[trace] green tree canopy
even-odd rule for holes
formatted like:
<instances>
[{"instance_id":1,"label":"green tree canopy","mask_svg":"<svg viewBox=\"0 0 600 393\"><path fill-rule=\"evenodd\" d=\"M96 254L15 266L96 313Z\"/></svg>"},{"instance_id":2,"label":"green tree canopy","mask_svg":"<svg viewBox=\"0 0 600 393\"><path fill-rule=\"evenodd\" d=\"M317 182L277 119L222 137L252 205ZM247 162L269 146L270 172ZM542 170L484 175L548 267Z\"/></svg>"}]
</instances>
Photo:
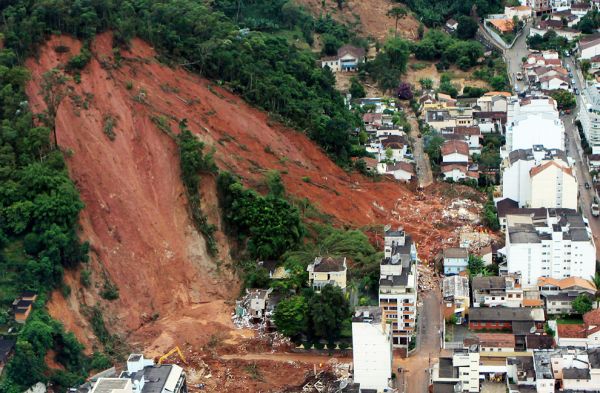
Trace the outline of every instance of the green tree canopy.
<instances>
[{"instance_id":1,"label":"green tree canopy","mask_svg":"<svg viewBox=\"0 0 600 393\"><path fill-rule=\"evenodd\" d=\"M578 314L582 315L592 310L592 301L590 297L586 294L583 293L579 295L573 300L571 305L573 310Z\"/></svg>"}]
</instances>

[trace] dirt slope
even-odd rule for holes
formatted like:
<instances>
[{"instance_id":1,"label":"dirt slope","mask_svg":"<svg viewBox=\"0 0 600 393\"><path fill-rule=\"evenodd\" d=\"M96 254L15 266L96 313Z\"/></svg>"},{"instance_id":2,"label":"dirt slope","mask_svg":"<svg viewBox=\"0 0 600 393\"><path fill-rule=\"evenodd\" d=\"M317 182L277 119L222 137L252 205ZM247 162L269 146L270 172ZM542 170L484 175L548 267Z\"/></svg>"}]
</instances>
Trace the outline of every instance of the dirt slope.
<instances>
[{"instance_id":1,"label":"dirt slope","mask_svg":"<svg viewBox=\"0 0 600 393\"><path fill-rule=\"evenodd\" d=\"M299 4L304 6L316 16L331 14L334 19L352 26L356 25L355 31L360 35L366 37L372 37L378 40L384 40L389 34L393 35L395 27L395 19L387 16L388 10L399 4L390 0L345 0L344 5L341 11L338 9L336 0L294 0ZM419 23L411 14L398 21L398 32L402 37L413 40L418 38L417 34Z\"/></svg>"},{"instance_id":2,"label":"dirt slope","mask_svg":"<svg viewBox=\"0 0 600 393\"><path fill-rule=\"evenodd\" d=\"M418 241L421 255L427 260L450 238L457 218L443 216L443 210L461 188L433 187L419 197L406 186L390 181L373 182L361 176L347 174L327 158L325 154L301 133L273 124L264 113L247 105L239 98L181 69L173 69L159 63L152 48L136 39L118 67L114 62L110 34L103 34L93 44L94 58L81 74L81 83L70 82L73 92L61 105L57 119L58 144L66 151L69 170L80 191L86 206L81 216L82 237L92 244L92 290L82 290L77 273L70 273L66 278L74 293L68 300L55 293L49 305L50 312L87 343L91 342L89 324L83 316L83 305L91 306L100 302L110 330L129 335L129 341L159 352L176 343L186 342L196 346L204 345L215 333L231 335L230 340L243 339L247 332L233 330L229 317L234 299L238 293L238 283L232 272L226 241L220 233L219 262L209 258L203 240L192 227L185 206L184 191L180 180L176 146L151 120L152 116L162 115L173 120L171 126L176 131L178 119L186 118L191 130L209 145L215 147L218 167L239 174L249 186L260 186L267 169L280 169L289 194L308 199L319 209L332 217L337 225L358 227L391 223L403 225ZM26 62L34 77L27 90L34 111L41 111L44 105L39 93L40 78L45 71L63 64L79 50L80 44L70 37L53 37L41 50L38 58ZM218 210L213 179L203 179L202 188L205 209L211 222L218 223ZM103 301L98 295L106 277L119 286L120 298L112 302ZM108 115L116 119L115 138L112 142L103 131ZM54 48L59 45L70 47L69 53L59 55Z\"/></svg>"}]
</instances>

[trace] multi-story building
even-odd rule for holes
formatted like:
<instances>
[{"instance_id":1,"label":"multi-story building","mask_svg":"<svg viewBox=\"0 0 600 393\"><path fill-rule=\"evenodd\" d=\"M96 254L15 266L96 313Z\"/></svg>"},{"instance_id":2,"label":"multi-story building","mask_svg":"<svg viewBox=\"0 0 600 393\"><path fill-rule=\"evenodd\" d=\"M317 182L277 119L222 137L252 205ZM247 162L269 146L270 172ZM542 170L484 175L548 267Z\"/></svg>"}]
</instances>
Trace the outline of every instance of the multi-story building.
<instances>
[{"instance_id":1,"label":"multi-story building","mask_svg":"<svg viewBox=\"0 0 600 393\"><path fill-rule=\"evenodd\" d=\"M600 92L595 84L583 89L581 97L582 103L579 107L579 120L580 120L583 132L592 150L592 154L600 154Z\"/></svg>"},{"instance_id":2,"label":"multi-story building","mask_svg":"<svg viewBox=\"0 0 600 393\"><path fill-rule=\"evenodd\" d=\"M394 347L407 350L410 342L414 339L416 321L418 278L417 265L418 259L416 246L410 236L406 235L403 229L399 228L398 230L389 230L385 231L384 250L384 257L380 265L379 296L379 306L383 308L386 320L392 320L392 342Z\"/></svg>"},{"instance_id":3,"label":"multi-story building","mask_svg":"<svg viewBox=\"0 0 600 393\"><path fill-rule=\"evenodd\" d=\"M444 275L453 275L458 274L466 270L468 266L469 253L467 248L457 247L450 247L443 250L443 255Z\"/></svg>"},{"instance_id":4,"label":"multi-story building","mask_svg":"<svg viewBox=\"0 0 600 393\"><path fill-rule=\"evenodd\" d=\"M552 98L543 96L541 97L530 97L520 100L513 98L510 100L507 114L506 137L506 144L501 150L501 154L505 159L511 151L521 149L531 149L536 145L542 145L548 149L556 149L564 151L565 145L565 128L557 110L556 101Z\"/></svg>"},{"instance_id":5,"label":"multi-story building","mask_svg":"<svg viewBox=\"0 0 600 393\"><path fill-rule=\"evenodd\" d=\"M526 207L537 208L541 207L552 208L563 208L576 209L578 200L577 180L573 168L569 165L569 161L564 151L555 149L546 149L540 145L536 145L531 149L520 149L512 151L504 161L502 175L502 186L503 198L509 198L517 202L520 207Z\"/></svg>"},{"instance_id":6,"label":"multi-story building","mask_svg":"<svg viewBox=\"0 0 600 393\"><path fill-rule=\"evenodd\" d=\"M570 277L559 280L548 277L541 277L537 283L539 291L545 302L546 311L548 315L553 315L570 314L573 312L572 305L573 300L577 298L580 294L585 294L591 298L595 295L596 289L593 283L586 279L578 277Z\"/></svg>"},{"instance_id":7,"label":"multi-story building","mask_svg":"<svg viewBox=\"0 0 600 393\"><path fill-rule=\"evenodd\" d=\"M550 13L552 10L551 4L553 0L521 0L521 5L531 7L532 10L535 16L539 16L540 15Z\"/></svg>"},{"instance_id":8,"label":"multi-story building","mask_svg":"<svg viewBox=\"0 0 600 393\"><path fill-rule=\"evenodd\" d=\"M175 364L157 364L151 359L144 358L143 354L132 354L128 357L126 370L122 371L118 376L113 372L114 377L101 377L83 385L77 391L87 391L91 393L187 393L188 391L185 372L181 367Z\"/></svg>"},{"instance_id":9,"label":"multi-story building","mask_svg":"<svg viewBox=\"0 0 600 393\"><path fill-rule=\"evenodd\" d=\"M352 340L354 381L360 384L361 389L372 389L378 391L383 391L389 388L392 375L392 339L391 324L382 317L382 310L378 307L356 307L352 322Z\"/></svg>"},{"instance_id":10,"label":"multi-story building","mask_svg":"<svg viewBox=\"0 0 600 393\"><path fill-rule=\"evenodd\" d=\"M431 373L431 378L434 385L434 393L436 384L452 385L449 389L443 391L454 392L479 392L480 356L479 352L464 349L455 351L452 357L441 357L438 362L434 364Z\"/></svg>"},{"instance_id":11,"label":"multi-story building","mask_svg":"<svg viewBox=\"0 0 600 393\"><path fill-rule=\"evenodd\" d=\"M307 270L309 274L309 286L313 288L316 292L320 292L321 288L329 284L340 287L344 292L346 288L346 276L347 272L346 259L345 257L316 257L313 263L308 265Z\"/></svg>"},{"instance_id":12,"label":"multi-story building","mask_svg":"<svg viewBox=\"0 0 600 393\"><path fill-rule=\"evenodd\" d=\"M545 217L541 219L535 219L530 215L507 215L506 244L505 248L507 261L507 268L510 273L521 273L521 284L528 287L536 286L540 277L548 277L559 279L570 277L591 277L595 272L595 246L590 230L585 223L582 216L574 210L564 209L547 209Z\"/></svg>"},{"instance_id":13,"label":"multi-story building","mask_svg":"<svg viewBox=\"0 0 600 393\"><path fill-rule=\"evenodd\" d=\"M453 314L457 319L457 323L462 323L465 317L468 313L470 303L469 282L468 278L466 276L458 275L452 275L444 278L442 282L442 290L444 305L444 317L447 321Z\"/></svg>"}]
</instances>

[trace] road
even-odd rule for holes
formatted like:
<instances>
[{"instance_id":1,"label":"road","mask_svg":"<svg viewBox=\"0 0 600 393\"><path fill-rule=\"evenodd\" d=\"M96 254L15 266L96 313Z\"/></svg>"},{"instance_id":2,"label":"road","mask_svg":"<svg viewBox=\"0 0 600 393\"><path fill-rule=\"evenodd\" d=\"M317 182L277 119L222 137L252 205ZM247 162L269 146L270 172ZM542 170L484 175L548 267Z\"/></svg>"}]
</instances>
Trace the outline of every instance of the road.
<instances>
[{"instance_id":1,"label":"road","mask_svg":"<svg viewBox=\"0 0 600 393\"><path fill-rule=\"evenodd\" d=\"M418 186L424 188L432 184L433 182L433 176L428 155L424 153L423 139L415 135L420 134L418 122L414 114L410 114L408 118L414 137L412 138L413 142L413 156L415 160L416 172L417 172Z\"/></svg>"},{"instance_id":2,"label":"road","mask_svg":"<svg viewBox=\"0 0 600 393\"><path fill-rule=\"evenodd\" d=\"M406 359L394 358L394 370L400 379L400 393L423 393L428 391L429 383L429 369L439 358L440 354L442 319L441 308L442 304L441 291L437 288L424 294L422 298L423 306L419 309L417 344L417 349L415 353ZM402 368L399 373L398 368Z\"/></svg>"},{"instance_id":3,"label":"road","mask_svg":"<svg viewBox=\"0 0 600 393\"><path fill-rule=\"evenodd\" d=\"M525 80L519 81L515 80L517 72L522 71L522 58L527 57L529 53L526 42L526 38L529 36L530 22L528 22L524 27L523 31L516 41L513 47L504 51L504 55L508 70L509 78L512 84L517 86L520 92L522 92L526 86Z\"/></svg>"},{"instance_id":4,"label":"road","mask_svg":"<svg viewBox=\"0 0 600 393\"><path fill-rule=\"evenodd\" d=\"M563 121L565 125L566 135L567 140L566 147L567 155L571 157L575 160L576 172L579 190L580 200L579 198L580 209L588 220L594 237L594 242L597 242L600 235L600 220L591 215L591 205L594 195L594 189L590 188L589 190L585 188L585 183L593 184L587 164L583 159L584 155L578 130L574 123L576 116L574 113L563 117ZM580 92L585 85L580 72L577 71L572 74L575 81L574 88L575 86ZM571 70L576 70L576 66L572 58L567 58L566 63L570 66ZM577 103L579 109L582 105L581 96L577 96ZM600 260L600 248L596 247L597 260Z\"/></svg>"}]
</instances>

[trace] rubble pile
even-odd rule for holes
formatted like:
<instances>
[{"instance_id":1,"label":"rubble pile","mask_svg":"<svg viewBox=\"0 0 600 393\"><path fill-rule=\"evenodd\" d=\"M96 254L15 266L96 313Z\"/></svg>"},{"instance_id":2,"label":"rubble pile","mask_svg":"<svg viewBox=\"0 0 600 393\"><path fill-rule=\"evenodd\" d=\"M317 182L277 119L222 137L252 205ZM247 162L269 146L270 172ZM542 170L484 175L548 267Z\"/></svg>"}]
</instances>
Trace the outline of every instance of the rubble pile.
<instances>
[{"instance_id":1,"label":"rubble pile","mask_svg":"<svg viewBox=\"0 0 600 393\"><path fill-rule=\"evenodd\" d=\"M434 273L432 269L427 266L420 264L417 265L418 275L418 289L420 293L429 292L433 290L438 290L440 282L440 278Z\"/></svg>"},{"instance_id":2,"label":"rubble pile","mask_svg":"<svg viewBox=\"0 0 600 393\"><path fill-rule=\"evenodd\" d=\"M455 199L442 213L442 217L446 219L466 221L477 225L480 221L480 216L477 212L482 210L482 204L474 202L470 200L460 199Z\"/></svg>"}]
</instances>

